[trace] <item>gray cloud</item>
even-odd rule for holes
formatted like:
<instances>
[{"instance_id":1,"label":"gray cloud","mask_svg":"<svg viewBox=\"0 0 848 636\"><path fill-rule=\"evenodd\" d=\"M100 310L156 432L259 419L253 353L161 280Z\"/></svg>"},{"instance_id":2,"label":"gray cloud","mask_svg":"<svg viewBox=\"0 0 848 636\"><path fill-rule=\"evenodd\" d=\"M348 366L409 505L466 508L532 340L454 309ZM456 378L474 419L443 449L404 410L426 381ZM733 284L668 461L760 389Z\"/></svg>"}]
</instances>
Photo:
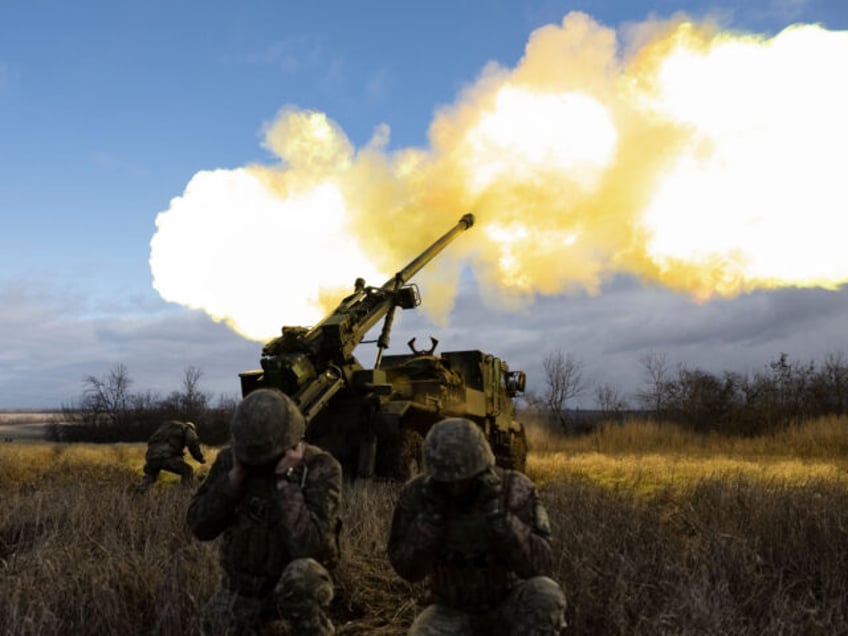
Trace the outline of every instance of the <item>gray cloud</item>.
<instances>
[{"instance_id":1,"label":"gray cloud","mask_svg":"<svg viewBox=\"0 0 848 636\"><path fill-rule=\"evenodd\" d=\"M203 370L202 389L217 394L235 394L239 392L238 372L258 364L260 345L245 340L199 313L160 303L136 304L134 313L107 312L67 292L36 287L28 288L18 283L0 284L0 303L5 308L0 317L0 408L51 408L79 398L83 378L88 375L103 376L117 363L126 365L136 391L151 391L164 394L179 388L185 367L194 366Z\"/></svg>"},{"instance_id":2,"label":"gray cloud","mask_svg":"<svg viewBox=\"0 0 848 636\"><path fill-rule=\"evenodd\" d=\"M435 325L421 309L398 313L388 354L408 352L406 341L415 336L418 348L427 348L431 334L440 340L437 351L480 349L494 354L528 373L528 388L540 393L544 388L543 357L558 348L582 359L589 388L580 400L584 407L593 406L593 385L605 381L626 395L637 391L645 379L639 360L650 352L664 353L670 365L682 364L718 373L725 371L749 372L761 370L782 352L799 361L823 361L826 355L846 350L844 330L848 320L848 290L790 289L750 294L698 305L686 297L625 278L611 280L597 297L579 294L570 297L542 298L517 311L508 312L483 303L473 280L464 279L448 325ZM185 310L150 297L97 305L83 296L37 284L0 282L0 335L0 408L55 407L79 397L84 375L103 376L118 362L127 366L135 390L165 394L180 387L184 369L194 365L202 370L201 388L214 394L238 395L238 372L258 367L261 344L245 340L197 311ZM355 353L364 366L373 365L376 350L373 344L362 344ZM423 303L427 303L427 289L422 285Z\"/></svg>"},{"instance_id":3,"label":"gray cloud","mask_svg":"<svg viewBox=\"0 0 848 636\"><path fill-rule=\"evenodd\" d=\"M731 300L719 300L698 304L684 296L660 288L646 287L633 279L621 278L611 281L598 296L576 295L571 297L539 298L532 305L515 312L498 311L481 303L474 287L464 284L447 328L432 324L421 314L401 313L397 320L391 352L406 352L406 340L416 335L421 346L431 334L440 339L439 350L484 349L508 361L511 368L527 371L529 388L540 393L544 388L543 359L546 353L558 349L572 353L584 362L586 380L591 385L606 381L627 395L636 392L645 381L640 359L653 352L666 354L669 364L696 367L715 373L730 371L744 373L761 370L783 351L793 360L822 362L827 354L846 350L844 327L848 322L848 287L833 292L820 289L787 289L743 295ZM593 392L590 387L581 400L586 407L593 405ZM426 288L421 291L426 305Z\"/></svg>"}]
</instances>

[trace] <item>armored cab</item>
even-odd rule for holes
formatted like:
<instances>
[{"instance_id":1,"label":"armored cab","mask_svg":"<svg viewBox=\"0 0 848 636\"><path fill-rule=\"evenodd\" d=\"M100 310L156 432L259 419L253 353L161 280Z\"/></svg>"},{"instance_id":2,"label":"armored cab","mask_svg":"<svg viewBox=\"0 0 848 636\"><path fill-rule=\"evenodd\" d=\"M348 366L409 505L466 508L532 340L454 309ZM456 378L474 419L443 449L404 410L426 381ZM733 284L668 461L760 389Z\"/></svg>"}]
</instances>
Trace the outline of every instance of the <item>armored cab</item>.
<instances>
[{"instance_id":1,"label":"armored cab","mask_svg":"<svg viewBox=\"0 0 848 636\"><path fill-rule=\"evenodd\" d=\"M383 356L383 367L393 391L390 397L381 407L379 417L384 435L399 435L401 448L421 449L420 442L435 422L447 416L464 417L477 423L485 433L492 447L498 465L524 471L527 449L524 427L515 418L513 398L524 390L525 374L520 371L510 372L507 363L492 355L478 350L445 352L441 354L414 352L408 355ZM390 464L384 468L387 473L396 472L405 477L405 466L401 463L396 468Z\"/></svg>"},{"instance_id":2,"label":"armored cab","mask_svg":"<svg viewBox=\"0 0 848 636\"><path fill-rule=\"evenodd\" d=\"M432 425L445 417L465 417L477 423L488 437L498 465L524 471L527 452L527 443L523 425L515 419L513 398L524 390L525 374L520 371L510 371L506 362L479 350L454 351L437 354L431 350L425 353L413 350L410 354L382 356L382 368L366 371L369 380L377 379L381 390L363 400L362 393L342 391L311 421L306 438L333 453L342 464L347 475L405 480L420 471L423 440Z\"/></svg>"}]
</instances>

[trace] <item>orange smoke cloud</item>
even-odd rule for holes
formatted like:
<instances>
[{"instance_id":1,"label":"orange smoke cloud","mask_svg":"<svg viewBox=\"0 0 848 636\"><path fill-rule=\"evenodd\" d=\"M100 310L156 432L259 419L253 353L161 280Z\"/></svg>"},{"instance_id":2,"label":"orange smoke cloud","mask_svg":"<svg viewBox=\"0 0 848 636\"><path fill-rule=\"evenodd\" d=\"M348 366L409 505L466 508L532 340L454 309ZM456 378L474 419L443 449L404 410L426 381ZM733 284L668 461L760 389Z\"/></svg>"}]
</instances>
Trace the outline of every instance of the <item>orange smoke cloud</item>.
<instances>
[{"instance_id":1,"label":"orange smoke cloud","mask_svg":"<svg viewBox=\"0 0 848 636\"><path fill-rule=\"evenodd\" d=\"M555 295L579 288L595 294L610 275L626 272L706 300L715 294L729 296L755 288L793 285L836 287L848 279L848 253L837 244L848 228L848 203L841 158L848 145L848 89L840 79L841 60L848 59L848 34L810 26L793 26L772 38L726 33L681 19L637 25L623 36L580 13L571 13L558 25L547 25L531 34L525 54L513 70L490 64L454 104L439 111L430 126L430 148L387 152L388 128L380 125L366 147L355 149L339 126L322 113L285 108L266 129L265 146L280 158L280 164L200 173L157 219L150 260L156 288L165 299L203 310L257 341L277 334L281 324L313 324L359 276L379 285L467 211L474 212L478 224L417 276L424 291L424 306L435 318L447 316L462 265L470 265L487 298L515 306L540 294Z\"/></svg>"}]
</instances>

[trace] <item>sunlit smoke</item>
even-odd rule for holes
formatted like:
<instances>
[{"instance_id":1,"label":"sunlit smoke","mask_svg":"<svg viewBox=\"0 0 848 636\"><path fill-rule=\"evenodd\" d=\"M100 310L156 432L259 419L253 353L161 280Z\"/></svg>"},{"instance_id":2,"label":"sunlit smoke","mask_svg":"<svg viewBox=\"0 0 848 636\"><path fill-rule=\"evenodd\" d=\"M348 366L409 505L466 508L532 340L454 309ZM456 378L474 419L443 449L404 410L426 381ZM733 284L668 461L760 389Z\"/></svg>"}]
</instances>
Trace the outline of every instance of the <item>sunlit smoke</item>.
<instances>
[{"instance_id":1,"label":"sunlit smoke","mask_svg":"<svg viewBox=\"0 0 848 636\"><path fill-rule=\"evenodd\" d=\"M508 86L497 91L491 111L484 111L476 125L463 136L465 165L472 194L477 194L498 181L515 180L532 183L537 173L553 173L566 176L587 191L595 189L615 150L616 132L606 108L596 100L580 93L555 94Z\"/></svg>"},{"instance_id":2,"label":"sunlit smoke","mask_svg":"<svg viewBox=\"0 0 848 636\"><path fill-rule=\"evenodd\" d=\"M150 252L155 287L165 299L203 310L248 337L261 341L277 334L282 324L312 324L350 290L357 275L380 285L468 211L475 213L477 224L419 274L426 310L442 321L449 314L462 268L470 268L485 297L501 306L517 306L536 297L578 290L596 294L613 274L628 274L681 291L701 300L770 286L841 286L848 278L848 252L839 245L848 228L848 199L842 158L848 145L848 85L842 79L843 60L848 59L848 33L799 24L771 37L725 32L680 17L634 25L619 33L578 12L569 14L557 25L548 25L531 33L524 56L513 69L490 63L452 105L439 109L430 125L430 147L389 150L389 128L381 124L365 147L355 149L341 128L323 113L286 107L265 129L264 146L278 157L280 163L198 173L158 218Z\"/></svg>"},{"instance_id":3,"label":"sunlit smoke","mask_svg":"<svg viewBox=\"0 0 848 636\"><path fill-rule=\"evenodd\" d=\"M687 143L663 177L642 217L650 231L649 252L670 281L679 265L689 270L689 281L703 297L715 292L728 294L757 286L800 285L834 287L848 279L848 254L838 246L848 227L848 202L842 157L848 147L848 128L844 114L848 105L848 87L836 77L834 64L848 53L848 33L827 32L815 27L793 27L770 40L719 36L708 42L695 38L684 25L675 33L681 45L664 59L657 74L653 110L691 130Z\"/></svg>"},{"instance_id":4,"label":"sunlit smoke","mask_svg":"<svg viewBox=\"0 0 848 636\"><path fill-rule=\"evenodd\" d=\"M351 272L376 277L374 270L353 241L349 240L344 203L338 190L329 183L323 183L302 193L291 193L285 198L278 197L252 171L241 170L201 172L194 176L182 197L173 200L168 214L161 214L156 221L158 230L151 243L151 265L155 286L164 299L205 310L214 319L224 321L247 337L260 340L280 331L280 316L296 316L310 325L323 314L322 289L346 294L353 283ZM321 281L323 289L315 285L316 280Z\"/></svg>"}]
</instances>

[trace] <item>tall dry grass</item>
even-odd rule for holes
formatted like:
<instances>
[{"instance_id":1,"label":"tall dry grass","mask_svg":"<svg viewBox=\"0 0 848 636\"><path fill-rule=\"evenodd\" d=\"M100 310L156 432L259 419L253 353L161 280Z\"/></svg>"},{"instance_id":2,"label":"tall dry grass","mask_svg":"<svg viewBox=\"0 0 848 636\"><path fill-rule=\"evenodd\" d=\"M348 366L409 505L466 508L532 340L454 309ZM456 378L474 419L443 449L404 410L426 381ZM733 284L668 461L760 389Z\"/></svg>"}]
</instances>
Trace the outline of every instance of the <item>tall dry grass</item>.
<instances>
[{"instance_id":1,"label":"tall dry grass","mask_svg":"<svg viewBox=\"0 0 848 636\"><path fill-rule=\"evenodd\" d=\"M767 466L814 457L819 464L839 465L837 449L844 439L817 423L782 440L754 441L744 448L700 440L687 449L686 439L666 440L648 427L612 432L580 450L574 447L589 440L554 440L532 452L527 470L540 486L553 525L556 550L555 576L568 593L570 634L848 634L848 484L835 472L804 477L799 473L733 470L733 463ZM218 584L217 545L195 541L186 530L183 517L191 493L172 482L160 483L142 498L130 493L140 477L142 446L93 447L89 446L0 446L0 634L198 634L197 613ZM385 540L399 485L363 482L344 486L343 559L335 574L338 594L332 610L340 634L403 635L424 601L424 586L408 584L394 575L385 556ZM720 457L729 468L716 475L707 468ZM680 479L657 478L673 468L676 457ZM629 436L637 451L627 452L619 436ZM679 467L687 454L695 458L685 470ZM609 478L612 465L620 478Z\"/></svg>"},{"instance_id":2,"label":"tall dry grass","mask_svg":"<svg viewBox=\"0 0 848 636\"><path fill-rule=\"evenodd\" d=\"M536 422L530 422L527 429L529 445L536 455L561 452L582 454L595 452L610 455L634 454L684 454L688 456L712 456L723 455L752 458L787 457L806 459L827 459L848 462L848 416L833 416L814 420L791 426L772 434L758 437L735 437L726 435L697 433L675 424L646 420L629 421L623 424L605 423L588 434L577 436L561 435Z\"/></svg>"}]
</instances>

